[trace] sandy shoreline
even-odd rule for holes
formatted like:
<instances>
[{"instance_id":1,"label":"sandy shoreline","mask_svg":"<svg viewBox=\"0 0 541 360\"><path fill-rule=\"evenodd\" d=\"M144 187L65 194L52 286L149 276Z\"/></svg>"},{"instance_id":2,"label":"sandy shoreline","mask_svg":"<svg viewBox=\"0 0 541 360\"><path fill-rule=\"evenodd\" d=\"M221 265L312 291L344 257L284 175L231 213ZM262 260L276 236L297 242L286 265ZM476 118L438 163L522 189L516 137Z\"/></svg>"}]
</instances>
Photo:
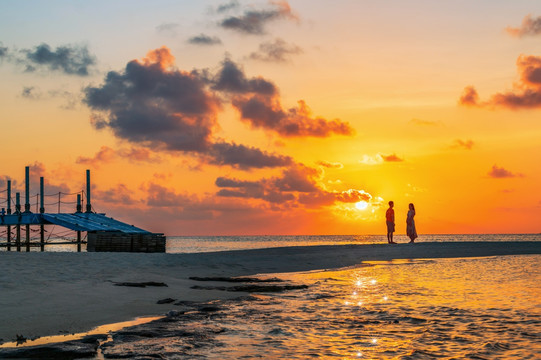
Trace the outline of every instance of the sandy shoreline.
<instances>
[{"instance_id":1,"label":"sandy shoreline","mask_svg":"<svg viewBox=\"0 0 541 360\"><path fill-rule=\"evenodd\" d=\"M317 246L278 248L191 254L78 253L32 253L0 252L0 336L1 342L12 341L17 333L29 338L86 331L99 325L129 320L138 316L160 315L178 307L171 304L156 304L158 300L168 298L189 301L201 301L236 297L241 294L212 290L202 290L190 289L196 282L188 278L194 276L245 276L257 274L332 269L357 265L365 261L401 259L475 257L506 255L541 254L541 242L455 242L441 243L398 244ZM114 285L118 282L164 282L168 287L154 287L138 288Z\"/></svg>"}]
</instances>

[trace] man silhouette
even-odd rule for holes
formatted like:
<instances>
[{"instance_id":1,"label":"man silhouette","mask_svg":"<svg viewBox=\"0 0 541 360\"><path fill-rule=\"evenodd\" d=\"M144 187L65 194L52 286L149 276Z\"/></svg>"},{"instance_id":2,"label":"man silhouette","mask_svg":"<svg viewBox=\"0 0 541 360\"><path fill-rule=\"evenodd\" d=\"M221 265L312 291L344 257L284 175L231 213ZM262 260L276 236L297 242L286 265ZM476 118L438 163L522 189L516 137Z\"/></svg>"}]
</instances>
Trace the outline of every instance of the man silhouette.
<instances>
[{"instance_id":1,"label":"man silhouette","mask_svg":"<svg viewBox=\"0 0 541 360\"><path fill-rule=\"evenodd\" d=\"M387 237L388 243L391 244L396 244L393 240L393 233L395 230L395 218L394 211L393 206L394 208L394 203L393 201L389 201L389 207L386 212Z\"/></svg>"}]
</instances>

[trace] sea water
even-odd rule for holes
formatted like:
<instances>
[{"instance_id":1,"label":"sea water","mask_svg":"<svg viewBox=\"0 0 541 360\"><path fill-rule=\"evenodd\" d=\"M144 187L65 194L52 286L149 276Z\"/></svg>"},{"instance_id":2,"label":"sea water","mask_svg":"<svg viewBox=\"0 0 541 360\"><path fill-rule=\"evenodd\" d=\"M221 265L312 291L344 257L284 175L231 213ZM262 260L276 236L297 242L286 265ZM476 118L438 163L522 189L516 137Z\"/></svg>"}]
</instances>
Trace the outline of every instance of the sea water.
<instances>
[{"instance_id":1,"label":"sea water","mask_svg":"<svg viewBox=\"0 0 541 360\"><path fill-rule=\"evenodd\" d=\"M337 270L271 275L291 284L305 284L308 288L278 293L259 293L233 300L204 304L213 307L210 312L199 307L184 307L182 312L172 314L165 321L147 324L143 330L132 329L112 336L114 340L103 347L100 357L131 356L183 359L307 359L311 358L368 359L539 359L541 355L541 255L524 255L475 258L407 260L365 263L357 267Z\"/></svg>"},{"instance_id":2,"label":"sea water","mask_svg":"<svg viewBox=\"0 0 541 360\"><path fill-rule=\"evenodd\" d=\"M192 253L239 250L294 246L332 245L361 244L382 244L387 242L386 235L259 235L255 236L167 236L166 253ZM541 241L541 234L422 234L415 242L433 242L508 241ZM71 239L73 243L66 243L70 239L53 237L46 239L45 252L73 252L77 251L76 239ZM410 240L404 235L395 235L394 240L399 243L406 243ZM32 247L30 251L40 251L40 247ZM0 242L6 243L5 236L0 236ZM16 251L13 238L11 251ZM21 245L22 251L26 251L24 241ZM82 251L86 251L86 244L82 243ZM38 239L32 239L32 243L39 243ZM6 251L7 247L0 247L0 251Z\"/></svg>"}]
</instances>

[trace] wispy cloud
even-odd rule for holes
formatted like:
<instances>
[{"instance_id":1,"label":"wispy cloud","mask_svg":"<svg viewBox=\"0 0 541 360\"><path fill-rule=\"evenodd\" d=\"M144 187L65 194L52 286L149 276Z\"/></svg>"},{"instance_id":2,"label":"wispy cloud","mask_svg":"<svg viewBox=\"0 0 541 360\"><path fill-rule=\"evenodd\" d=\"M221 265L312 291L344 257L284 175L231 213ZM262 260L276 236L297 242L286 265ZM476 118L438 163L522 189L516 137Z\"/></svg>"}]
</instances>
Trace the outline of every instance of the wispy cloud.
<instances>
[{"instance_id":1,"label":"wispy cloud","mask_svg":"<svg viewBox=\"0 0 541 360\"><path fill-rule=\"evenodd\" d=\"M255 60L270 62L283 63L291 61L291 55L296 55L302 53L302 49L298 46L293 44L289 44L282 39L278 38L271 42L266 42L259 45L258 51L250 54L249 58Z\"/></svg>"},{"instance_id":2,"label":"wispy cloud","mask_svg":"<svg viewBox=\"0 0 541 360\"><path fill-rule=\"evenodd\" d=\"M474 146L474 141L469 139L467 140L455 139L452 145L451 144L451 148L456 149L462 149L471 150Z\"/></svg>"},{"instance_id":3,"label":"wispy cloud","mask_svg":"<svg viewBox=\"0 0 541 360\"><path fill-rule=\"evenodd\" d=\"M518 37L534 36L541 35L541 17L533 18L530 13L529 15L525 16L520 26L518 27L506 27L506 32L513 36Z\"/></svg>"},{"instance_id":4,"label":"wispy cloud","mask_svg":"<svg viewBox=\"0 0 541 360\"><path fill-rule=\"evenodd\" d=\"M514 173L502 167L498 167L497 165L493 165L491 169L488 173L488 176L492 178L496 178L498 179L503 178L507 178L524 177L524 175L519 173Z\"/></svg>"},{"instance_id":5,"label":"wispy cloud","mask_svg":"<svg viewBox=\"0 0 541 360\"><path fill-rule=\"evenodd\" d=\"M194 36L188 39L189 44L200 45L217 45L222 44L222 42L219 37L214 36L210 36L203 34L199 34L201 35Z\"/></svg>"},{"instance_id":6,"label":"wispy cloud","mask_svg":"<svg viewBox=\"0 0 541 360\"><path fill-rule=\"evenodd\" d=\"M221 27L239 32L240 33L254 35L261 35L265 34L265 26L270 22L282 19L297 20L299 19L292 11L289 5L285 0L280 2L270 2L268 8L257 10L251 9L245 10L243 14L238 16L231 16L224 19L219 23Z\"/></svg>"}]
</instances>

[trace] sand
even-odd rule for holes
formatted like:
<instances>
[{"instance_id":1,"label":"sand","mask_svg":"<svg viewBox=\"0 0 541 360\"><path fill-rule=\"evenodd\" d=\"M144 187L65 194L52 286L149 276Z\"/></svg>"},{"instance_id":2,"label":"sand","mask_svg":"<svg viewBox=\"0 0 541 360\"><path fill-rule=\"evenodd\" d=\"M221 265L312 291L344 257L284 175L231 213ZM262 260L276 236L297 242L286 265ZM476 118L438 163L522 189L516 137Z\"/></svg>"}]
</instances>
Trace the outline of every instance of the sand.
<instances>
[{"instance_id":1,"label":"sand","mask_svg":"<svg viewBox=\"0 0 541 360\"><path fill-rule=\"evenodd\" d=\"M161 315L179 307L172 304L157 304L158 300L169 298L188 301L203 301L236 297L242 294L211 290L199 290L190 288L198 282L188 279L193 276L237 276L331 269L360 265L364 261L403 259L472 257L531 254L541 254L541 242L458 242L454 243L437 243L321 246L291 247L194 254L80 253L0 252L0 342L13 341L17 333L29 338L88 331L96 326L129 320L140 316ZM120 282L164 282L168 287L137 287L115 286Z\"/></svg>"}]
</instances>

